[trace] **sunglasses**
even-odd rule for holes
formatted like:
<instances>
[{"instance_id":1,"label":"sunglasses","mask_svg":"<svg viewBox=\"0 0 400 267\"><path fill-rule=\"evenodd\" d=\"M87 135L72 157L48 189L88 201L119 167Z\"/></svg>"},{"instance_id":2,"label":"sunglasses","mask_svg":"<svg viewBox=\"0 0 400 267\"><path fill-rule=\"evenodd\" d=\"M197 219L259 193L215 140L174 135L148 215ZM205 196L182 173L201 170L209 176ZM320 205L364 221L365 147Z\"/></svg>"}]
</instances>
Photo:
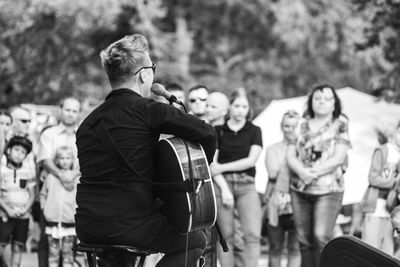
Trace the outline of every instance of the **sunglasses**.
<instances>
[{"instance_id":1,"label":"sunglasses","mask_svg":"<svg viewBox=\"0 0 400 267\"><path fill-rule=\"evenodd\" d=\"M136 75L140 72L140 71L144 69L149 69L150 67L153 71L153 74L155 74L156 68L156 64L153 62L152 61L152 66L142 67L133 74Z\"/></svg>"},{"instance_id":2,"label":"sunglasses","mask_svg":"<svg viewBox=\"0 0 400 267\"><path fill-rule=\"evenodd\" d=\"M190 104L191 103L194 103L198 100L202 102L206 101L208 99L206 98L191 98L193 99L189 99Z\"/></svg>"},{"instance_id":3,"label":"sunglasses","mask_svg":"<svg viewBox=\"0 0 400 267\"><path fill-rule=\"evenodd\" d=\"M17 119L20 121L25 124L28 123L32 122L31 121L30 119Z\"/></svg>"}]
</instances>

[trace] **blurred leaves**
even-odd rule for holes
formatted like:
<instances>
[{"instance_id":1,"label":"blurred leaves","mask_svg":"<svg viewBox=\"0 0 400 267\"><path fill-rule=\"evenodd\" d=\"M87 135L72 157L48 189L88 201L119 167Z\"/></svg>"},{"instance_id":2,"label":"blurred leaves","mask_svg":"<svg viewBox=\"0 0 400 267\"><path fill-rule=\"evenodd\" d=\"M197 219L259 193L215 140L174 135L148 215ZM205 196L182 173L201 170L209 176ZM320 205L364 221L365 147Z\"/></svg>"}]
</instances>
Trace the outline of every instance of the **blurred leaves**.
<instances>
[{"instance_id":1,"label":"blurred leaves","mask_svg":"<svg viewBox=\"0 0 400 267\"><path fill-rule=\"evenodd\" d=\"M0 0L0 104L7 105L19 102L30 102L44 104L53 103L65 95L73 94L81 98L88 97L103 98L109 89L100 64L99 52L112 42L128 34L141 33L148 37L152 50L152 56L158 65L157 78L163 81L180 83L187 88L199 82L227 93L238 87L246 87L253 97L256 113L266 106L271 99L295 96L306 93L313 84L320 82L330 83L337 87L352 86L361 90L373 90L383 87L399 91L400 35L400 21L399 1L389 0L336 0L250 0L246 1L232 0L96 0L78 1L56 0L52 1L40 0Z\"/></svg>"}]
</instances>

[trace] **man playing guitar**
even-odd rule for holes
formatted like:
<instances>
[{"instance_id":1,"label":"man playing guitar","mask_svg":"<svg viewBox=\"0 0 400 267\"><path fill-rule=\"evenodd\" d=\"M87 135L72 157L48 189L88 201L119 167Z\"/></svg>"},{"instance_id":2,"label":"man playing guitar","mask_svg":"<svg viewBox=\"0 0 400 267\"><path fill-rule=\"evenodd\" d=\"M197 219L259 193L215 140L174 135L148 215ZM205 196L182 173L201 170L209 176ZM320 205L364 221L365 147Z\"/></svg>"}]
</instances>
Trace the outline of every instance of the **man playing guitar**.
<instances>
[{"instance_id":1,"label":"man playing guitar","mask_svg":"<svg viewBox=\"0 0 400 267\"><path fill-rule=\"evenodd\" d=\"M101 105L92 112L82 123L77 132L78 155L82 176L77 189L76 229L78 238L84 243L103 244L130 245L161 252L165 254L156 266L194 266L201 255L205 246L205 237L201 231L193 231L186 235L178 234L167 221L166 217L155 208L155 198L152 181L155 177L155 149L161 133L170 134L202 145L208 161L211 162L216 146L216 137L213 128L195 117L184 113L172 106L156 102L149 99L156 66L151 60L149 54L148 42L144 36L137 34L120 39L101 52L102 65L108 77L112 90ZM102 126L109 135L111 140L137 172L133 173L119 158L113 155L98 135L97 126Z\"/></svg>"}]
</instances>

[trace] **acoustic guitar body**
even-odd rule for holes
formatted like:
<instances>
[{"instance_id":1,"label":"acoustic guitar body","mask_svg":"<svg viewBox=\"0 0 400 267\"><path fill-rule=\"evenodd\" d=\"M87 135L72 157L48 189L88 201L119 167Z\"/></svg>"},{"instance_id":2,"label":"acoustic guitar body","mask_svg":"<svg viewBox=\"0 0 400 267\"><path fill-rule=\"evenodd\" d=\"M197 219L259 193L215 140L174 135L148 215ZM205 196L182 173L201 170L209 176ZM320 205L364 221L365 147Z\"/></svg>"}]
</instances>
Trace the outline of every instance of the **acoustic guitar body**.
<instances>
[{"instance_id":1,"label":"acoustic guitar body","mask_svg":"<svg viewBox=\"0 0 400 267\"><path fill-rule=\"evenodd\" d=\"M160 211L166 216L170 224L180 233L187 233L195 230L204 229L210 227L215 224L217 212L215 194L207 159L201 145L181 139L173 136L173 138L161 139L158 144L156 150L156 171L155 175L157 183L170 183L184 181L191 178L195 179L199 179L200 183L196 188L196 192L181 192L173 190L167 190L161 186L157 187L156 192L157 196L162 200L163 204Z\"/></svg>"}]
</instances>

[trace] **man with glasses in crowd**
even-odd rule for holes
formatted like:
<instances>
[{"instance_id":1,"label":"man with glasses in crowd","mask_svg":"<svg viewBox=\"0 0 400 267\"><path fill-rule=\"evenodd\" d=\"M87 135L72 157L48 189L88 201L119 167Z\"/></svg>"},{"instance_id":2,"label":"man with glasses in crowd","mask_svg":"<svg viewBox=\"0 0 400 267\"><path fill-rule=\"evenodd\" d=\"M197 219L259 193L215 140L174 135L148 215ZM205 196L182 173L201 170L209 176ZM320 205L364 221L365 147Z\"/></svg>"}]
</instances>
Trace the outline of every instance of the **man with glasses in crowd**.
<instances>
[{"instance_id":1,"label":"man with glasses in crowd","mask_svg":"<svg viewBox=\"0 0 400 267\"><path fill-rule=\"evenodd\" d=\"M170 134L201 144L210 163L216 148L216 136L211 126L173 107L150 99L150 91L154 80L155 64L150 61L148 40L143 35L135 34L123 38L113 43L101 53L102 65L108 77L112 90L101 105L94 110L82 123L77 132L78 155L82 176L77 191L76 229L78 237L83 243L130 245L161 252L165 254L156 266L195 266L205 246L205 237L201 231L195 231L186 235L178 234L169 224L165 216L155 209L155 196L151 182L154 178L156 164L155 159L155 149L161 133ZM123 161L110 151L123 155L127 159Z\"/></svg>"},{"instance_id":2,"label":"man with glasses in crowd","mask_svg":"<svg viewBox=\"0 0 400 267\"><path fill-rule=\"evenodd\" d=\"M31 112L27 109L23 107L19 106L15 106L10 108L10 112L12 119L12 125L11 130L7 139L9 139L13 136L21 136L25 137L29 136L30 125L31 121Z\"/></svg>"},{"instance_id":3,"label":"man with glasses in crowd","mask_svg":"<svg viewBox=\"0 0 400 267\"><path fill-rule=\"evenodd\" d=\"M6 137L6 144L12 137L16 136L27 137L31 141L33 146L32 148L32 152L28 154L26 159L24 160L23 164L27 166L27 167L31 172L33 176L36 176L36 165L35 160L37 149L37 144L34 138L30 135L31 115L30 110L23 107L19 105L17 105L10 108L10 113L12 120L11 128L8 133ZM3 160L5 159L3 156Z\"/></svg>"},{"instance_id":4,"label":"man with glasses in crowd","mask_svg":"<svg viewBox=\"0 0 400 267\"><path fill-rule=\"evenodd\" d=\"M204 85L197 85L189 89L188 96L188 102L189 114L191 114L199 118L199 119L206 120L206 104L207 98L209 94L209 89Z\"/></svg>"}]
</instances>

